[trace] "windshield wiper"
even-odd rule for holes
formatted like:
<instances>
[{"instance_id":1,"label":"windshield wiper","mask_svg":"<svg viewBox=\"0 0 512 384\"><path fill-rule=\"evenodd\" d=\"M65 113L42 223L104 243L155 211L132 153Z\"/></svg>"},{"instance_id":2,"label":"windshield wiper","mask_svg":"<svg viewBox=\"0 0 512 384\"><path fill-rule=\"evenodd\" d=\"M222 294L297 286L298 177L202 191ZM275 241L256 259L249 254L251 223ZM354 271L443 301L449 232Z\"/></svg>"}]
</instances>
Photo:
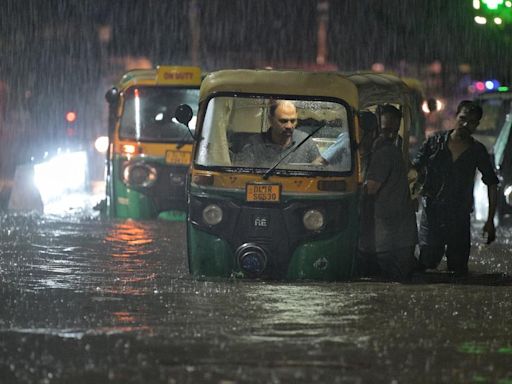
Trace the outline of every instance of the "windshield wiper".
<instances>
[{"instance_id":1,"label":"windshield wiper","mask_svg":"<svg viewBox=\"0 0 512 384\"><path fill-rule=\"evenodd\" d=\"M306 137L297 145L294 147L282 157L271 167L263 174L262 178L265 180L269 177L282 162L284 160L290 155L293 153L300 147L311 137L324 127L325 127L325 123L316 129L312 132Z\"/></svg>"}]
</instances>

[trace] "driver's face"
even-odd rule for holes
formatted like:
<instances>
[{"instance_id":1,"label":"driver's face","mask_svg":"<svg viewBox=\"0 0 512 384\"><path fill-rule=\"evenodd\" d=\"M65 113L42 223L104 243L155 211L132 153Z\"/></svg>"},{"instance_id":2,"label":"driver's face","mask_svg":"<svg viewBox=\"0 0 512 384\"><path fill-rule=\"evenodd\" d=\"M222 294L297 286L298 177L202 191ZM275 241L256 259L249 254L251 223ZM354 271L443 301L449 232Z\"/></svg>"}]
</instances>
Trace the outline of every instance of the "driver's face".
<instances>
[{"instance_id":1,"label":"driver's face","mask_svg":"<svg viewBox=\"0 0 512 384\"><path fill-rule=\"evenodd\" d=\"M281 103L276 109L274 115L271 119L271 124L273 132L276 136L283 138L287 138L292 136L294 130L297 125L297 114L296 107L290 102Z\"/></svg>"}]
</instances>

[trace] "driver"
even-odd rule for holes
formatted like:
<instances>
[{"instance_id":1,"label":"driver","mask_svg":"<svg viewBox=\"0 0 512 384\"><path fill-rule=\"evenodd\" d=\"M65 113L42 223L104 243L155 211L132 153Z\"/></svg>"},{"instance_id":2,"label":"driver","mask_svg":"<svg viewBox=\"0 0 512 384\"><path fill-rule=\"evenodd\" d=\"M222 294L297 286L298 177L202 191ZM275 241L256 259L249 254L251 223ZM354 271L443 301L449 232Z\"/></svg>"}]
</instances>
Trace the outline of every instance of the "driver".
<instances>
[{"instance_id":1,"label":"driver","mask_svg":"<svg viewBox=\"0 0 512 384\"><path fill-rule=\"evenodd\" d=\"M312 163L320 154L318 148L310 139L300 145L295 151L294 148L304 140L308 135L304 132L296 130L298 119L297 110L293 102L286 100L273 100L269 109L269 116L270 126L268 130L259 135L251 137L242 149L236 160L247 165L251 165L258 166L264 164L266 165L274 163L294 150L284 161L286 163Z\"/></svg>"}]
</instances>

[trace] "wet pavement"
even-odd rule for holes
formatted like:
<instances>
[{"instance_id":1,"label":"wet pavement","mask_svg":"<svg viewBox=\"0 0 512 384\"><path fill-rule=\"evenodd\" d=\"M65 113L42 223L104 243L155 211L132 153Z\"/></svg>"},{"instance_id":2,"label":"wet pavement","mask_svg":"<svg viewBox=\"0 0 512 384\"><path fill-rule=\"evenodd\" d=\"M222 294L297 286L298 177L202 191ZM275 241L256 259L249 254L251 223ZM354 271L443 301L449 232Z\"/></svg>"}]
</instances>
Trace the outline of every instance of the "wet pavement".
<instances>
[{"instance_id":1,"label":"wet pavement","mask_svg":"<svg viewBox=\"0 0 512 384\"><path fill-rule=\"evenodd\" d=\"M59 215L0 214L0 383L399 383L512 383L512 282L512 256L510 227L499 228L499 241L489 246L481 245L476 228L468 278L457 280L442 272L419 278L408 284L364 280L334 283L286 283L236 280L198 281L189 276L187 268L184 223L159 221L101 220L92 213L85 211Z\"/></svg>"}]
</instances>

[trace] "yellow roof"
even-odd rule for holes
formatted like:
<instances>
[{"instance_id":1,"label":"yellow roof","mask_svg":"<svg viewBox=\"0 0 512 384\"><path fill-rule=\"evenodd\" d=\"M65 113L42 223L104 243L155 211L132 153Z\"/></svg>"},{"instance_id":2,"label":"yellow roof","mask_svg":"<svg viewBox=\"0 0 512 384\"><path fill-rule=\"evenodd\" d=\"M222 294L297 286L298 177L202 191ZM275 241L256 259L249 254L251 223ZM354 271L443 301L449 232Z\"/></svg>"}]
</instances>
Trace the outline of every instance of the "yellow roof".
<instances>
[{"instance_id":1,"label":"yellow roof","mask_svg":"<svg viewBox=\"0 0 512 384\"><path fill-rule=\"evenodd\" d=\"M332 97L343 99L356 109L358 104L358 96L356 86L341 74L337 73L271 70L257 70L237 69L235 70L222 70L209 73L202 82L200 94L200 101L205 100L209 95L220 92L235 92L254 93L289 96L303 96Z\"/></svg>"},{"instance_id":2,"label":"yellow roof","mask_svg":"<svg viewBox=\"0 0 512 384\"><path fill-rule=\"evenodd\" d=\"M183 66L159 66L155 69L136 69L126 72L122 77L117 86L117 88L121 91L133 85L151 85L174 86L199 86L201 82L201 71L199 67Z\"/></svg>"}]
</instances>

